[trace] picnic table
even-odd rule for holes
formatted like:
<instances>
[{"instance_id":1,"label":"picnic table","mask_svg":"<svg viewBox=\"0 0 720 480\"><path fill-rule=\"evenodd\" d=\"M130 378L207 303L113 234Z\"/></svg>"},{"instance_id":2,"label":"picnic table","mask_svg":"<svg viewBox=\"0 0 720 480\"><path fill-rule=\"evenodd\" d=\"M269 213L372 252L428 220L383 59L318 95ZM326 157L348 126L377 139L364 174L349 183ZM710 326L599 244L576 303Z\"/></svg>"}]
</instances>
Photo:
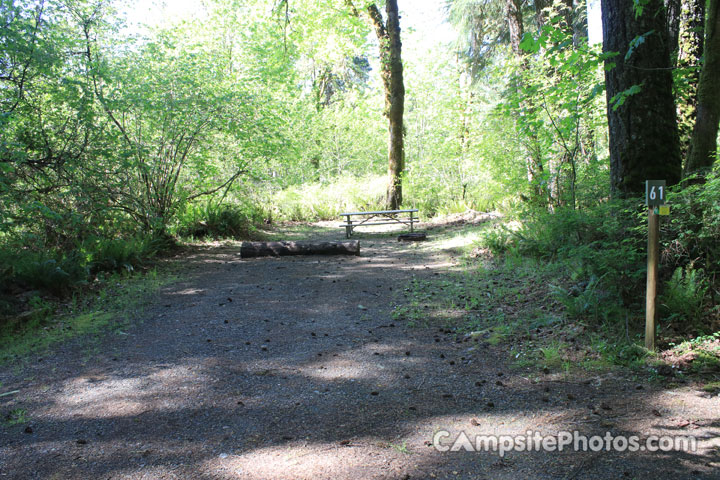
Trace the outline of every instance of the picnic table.
<instances>
[{"instance_id":1,"label":"picnic table","mask_svg":"<svg viewBox=\"0 0 720 480\"><path fill-rule=\"evenodd\" d=\"M393 224L410 225L410 231L414 232L414 223L419 220L413 215L420 210L417 209L405 209L401 210L386 210L359 212L351 212L341 213L340 216L345 218L344 223L338 226L345 229L347 238L351 237L354 228L361 226L384 225Z\"/></svg>"}]
</instances>

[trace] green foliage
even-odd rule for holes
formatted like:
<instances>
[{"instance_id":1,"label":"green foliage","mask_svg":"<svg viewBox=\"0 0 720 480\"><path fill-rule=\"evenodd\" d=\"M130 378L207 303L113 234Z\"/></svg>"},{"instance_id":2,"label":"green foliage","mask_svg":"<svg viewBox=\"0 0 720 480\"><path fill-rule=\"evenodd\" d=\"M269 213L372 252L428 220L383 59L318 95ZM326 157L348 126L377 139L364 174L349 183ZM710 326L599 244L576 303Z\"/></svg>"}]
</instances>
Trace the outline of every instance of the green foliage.
<instances>
[{"instance_id":1,"label":"green foliage","mask_svg":"<svg viewBox=\"0 0 720 480\"><path fill-rule=\"evenodd\" d=\"M11 426L26 423L29 421L28 413L26 409L22 408L15 408L5 415L5 423L9 426Z\"/></svg>"},{"instance_id":2,"label":"green foliage","mask_svg":"<svg viewBox=\"0 0 720 480\"><path fill-rule=\"evenodd\" d=\"M2 287L6 288L12 284L19 284L28 288L44 290L56 294L66 293L72 284L87 280L88 270L86 264L78 253L72 253L61 255L51 256L44 252L33 253L26 251L16 251L10 252L6 251L0 254L0 264L5 265L9 274L4 277Z\"/></svg>"},{"instance_id":3,"label":"green foliage","mask_svg":"<svg viewBox=\"0 0 720 480\"><path fill-rule=\"evenodd\" d=\"M514 232L505 228L502 224L486 231L482 236L480 244L490 249L494 254L502 254L508 251L514 243Z\"/></svg>"},{"instance_id":4,"label":"green foliage","mask_svg":"<svg viewBox=\"0 0 720 480\"><path fill-rule=\"evenodd\" d=\"M619 108L624 105L628 98L641 92L643 87L639 85L633 85L625 90L618 93L611 98L610 101L613 111L617 110Z\"/></svg>"},{"instance_id":5,"label":"green foliage","mask_svg":"<svg viewBox=\"0 0 720 480\"><path fill-rule=\"evenodd\" d=\"M511 67L511 80L504 95L505 101L500 107L501 113L515 120L515 127L528 160L527 171L533 184L532 202L539 205L564 206L592 205L608 195L607 182L596 174L607 169L601 160L604 152L597 130L603 128L605 119L602 113L604 84L600 74L600 67L608 56L600 53L598 46L591 46L585 41L576 41L572 27L564 24L562 15L550 15L551 21L544 25L536 35L526 34L520 46L530 55Z\"/></svg>"},{"instance_id":6,"label":"green foliage","mask_svg":"<svg viewBox=\"0 0 720 480\"><path fill-rule=\"evenodd\" d=\"M251 237L255 231L257 226L269 219L267 213L253 204L233 203L226 203L216 204L209 202L203 205L199 204L189 204L178 217L178 226L176 230L179 235L200 238L206 237L217 238L226 238L247 239Z\"/></svg>"},{"instance_id":7,"label":"green foliage","mask_svg":"<svg viewBox=\"0 0 720 480\"><path fill-rule=\"evenodd\" d=\"M383 208L387 181L386 177L369 176L360 178L340 178L329 184L315 183L289 188L275 194L271 201L273 207L273 218L280 220L300 221L315 220L339 220L339 214L345 211L374 210Z\"/></svg>"},{"instance_id":8,"label":"green foliage","mask_svg":"<svg viewBox=\"0 0 720 480\"><path fill-rule=\"evenodd\" d=\"M129 276L122 273L108 275L106 281L94 283L95 289L87 291L80 290L75 292L70 300L62 305L37 295L33 296L29 302L32 315L13 318L0 323L0 364L11 362L16 365L29 353L43 351L61 340L80 335L95 334L101 331L111 329L120 335L125 335L121 330L127 325L127 320L136 316L141 312L154 292L175 279L170 272L152 269L144 275ZM87 338L90 344L98 335Z\"/></svg>"},{"instance_id":9,"label":"green foliage","mask_svg":"<svg viewBox=\"0 0 720 480\"><path fill-rule=\"evenodd\" d=\"M542 356L542 361L545 367L552 368L557 368L561 367L563 363L562 350L563 346L555 344L545 347L540 347L540 352Z\"/></svg>"},{"instance_id":10,"label":"green foliage","mask_svg":"<svg viewBox=\"0 0 720 480\"><path fill-rule=\"evenodd\" d=\"M589 280L577 283L568 288L560 286L552 286L552 290L555 298L565 307L567 314L574 318L583 319L591 319L596 322L607 319L613 314L617 315L618 311L617 305L613 305L612 300L611 293L604 289L600 279L592 275Z\"/></svg>"},{"instance_id":11,"label":"green foliage","mask_svg":"<svg viewBox=\"0 0 720 480\"><path fill-rule=\"evenodd\" d=\"M545 210L530 210L518 215L522 222L489 230L484 234L483 243L496 253L534 256L561 266L568 273L553 283L553 295L573 318L591 320L593 324L610 326L619 331L629 329L626 320L640 315L644 297L640 292L644 292L646 257L646 213L636 200L610 202L583 210L559 209L552 213ZM702 332L711 328L718 316L710 307L711 274L719 271L717 259L720 234L716 219L720 190L716 172L708 177L705 186L692 186L670 195L674 213L662 227L662 271L668 272L659 287L659 303L660 323L666 331L685 332Z\"/></svg>"},{"instance_id":12,"label":"green foliage","mask_svg":"<svg viewBox=\"0 0 720 480\"><path fill-rule=\"evenodd\" d=\"M519 216L525 219L513 229L501 228L489 231L485 236L485 244L496 253L511 252L515 254L537 257L562 267L565 274L554 281L551 289L554 298L564 306L568 315L573 318L592 321L594 325L605 324L624 326L626 308L632 308L641 302L636 292L641 291L645 276L645 258L643 233L638 227L639 221L634 201L617 202L598 205L593 209L578 210L564 209L551 213L545 210L530 210Z\"/></svg>"},{"instance_id":13,"label":"green foliage","mask_svg":"<svg viewBox=\"0 0 720 480\"><path fill-rule=\"evenodd\" d=\"M678 267L666 284L663 293L659 299L662 315L670 322L677 321L682 324L688 323L692 324L701 321L709 287L702 270L698 270L689 265L685 269Z\"/></svg>"},{"instance_id":14,"label":"green foliage","mask_svg":"<svg viewBox=\"0 0 720 480\"><path fill-rule=\"evenodd\" d=\"M644 366L645 362L652 354L641 345L634 343L619 343L608 341L602 341L598 340L595 344L596 349L604 354L607 362L614 365L618 365L628 367L640 367Z\"/></svg>"},{"instance_id":15,"label":"green foliage","mask_svg":"<svg viewBox=\"0 0 720 480\"><path fill-rule=\"evenodd\" d=\"M60 296L67 295L73 287L85 283L99 272L132 271L148 258L167 248L166 239L147 237L112 238L92 237L68 251L53 251L43 250L35 252L26 249L6 246L0 253L0 261L5 273L0 279L0 292L14 286L34 290L39 290Z\"/></svg>"},{"instance_id":16,"label":"green foliage","mask_svg":"<svg viewBox=\"0 0 720 480\"><path fill-rule=\"evenodd\" d=\"M154 256L164 248L162 239L145 236L146 237L116 238L111 239L93 238L84 243L82 250L88 253L90 270L95 273L102 271L107 272L125 271L131 272L146 259Z\"/></svg>"}]
</instances>

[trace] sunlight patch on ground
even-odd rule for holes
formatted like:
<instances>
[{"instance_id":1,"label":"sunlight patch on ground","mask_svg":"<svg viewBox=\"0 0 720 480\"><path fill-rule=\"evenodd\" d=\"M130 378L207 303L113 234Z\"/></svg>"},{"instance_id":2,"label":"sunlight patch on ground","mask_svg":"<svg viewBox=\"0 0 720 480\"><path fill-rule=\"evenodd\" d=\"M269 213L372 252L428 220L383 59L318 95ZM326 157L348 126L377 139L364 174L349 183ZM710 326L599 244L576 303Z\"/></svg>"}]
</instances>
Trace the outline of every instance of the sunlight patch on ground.
<instances>
[{"instance_id":1,"label":"sunlight patch on ground","mask_svg":"<svg viewBox=\"0 0 720 480\"><path fill-rule=\"evenodd\" d=\"M436 241L432 243L433 249L442 250L458 249L471 246L480 239L480 232L474 231L476 232L469 232L462 234L455 235L449 238Z\"/></svg>"},{"instance_id":2,"label":"sunlight patch on ground","mask_svg":"<svg viewBox=\"0 0 720 480\"><path fill-rule=\"evenodd\" d=\"M299 372L308 377L327 381L338 380L375 380L382 376L391 375L395 373L400 377L400 372L394 372L396 365L398 370L405 369L423 361L423 357L404 355L409 347L374 343L365 345L361 349L345 353L340 357L336 357L329 361L325 359L299 370ZM384 363L378 363L376 354L384 355ZM348 355L356 356L361 355L363 360L347 358Z\"/></svg>"},{"instance_id":3,"label":"sunlight patch on ground","mask_svg":"<svg viewBox=\"0 0 720 480\"><path fill-rule=\"evenodd\" d=\"M707 455L720 450L720 396L698 392L696 388L689 387L679 389L657 392L647 398L646 403L655 406L654 410L645 414L652 420L638 423L637 415L619 419L618 426L621 430L633 432L642 437L650 435L664 436L693 436L697 438L697 453ZM713 414L699 416L697 411L714 412ZM720 457L716 456L716 463L720 467Z\"/></svg>"},{"instance_id":4,"label":"sunlight patch on ground","mask_svg":"<svg viewBox=\"0 0 720 480\"><path fill-rule=\"evenodd\" d=\"M475 426L472 422L476 417L471 413L429 417L418 421L411 421L398 428L397 435L392 437L364 436L343 438L341 434L335 441L310 443L305 441L290 440L282 445L256 448L245 452L227 452L205 462L201 469L204 473L229 479L290 479L294 480L316 478L367 478L380 467L388 478L424 478L427 471L447 460L447 456L459 454L438 452L432 445L434 435L440 431L447 431L452 439L462 432L475 443L475 435L522 435L541 424L547 425L548 418L554 418L552 412L539 411L526 413L514 411L503 414L479 414L480 424ZM495 461L499 458L495 452L478 452L478 456ZM558 430L558 426L550 426L549 435Z\"/></svg>"},{"instance_id":5,"label":"sunlight patch on ground","mask_svg":"<svg viewBox=\"0 0 720 480\"><path fill-rule=\"evenodd\" d=\"M175 295L202 295L206 293L205 289L188 288L186 289L173 292L171 292Z\"/></svg>"},{"instance_id":6,"label":"sunlight patch on ground","mask_svg":"<svg viewBox=\"0 0 720 480\"><path fill-rule=\"evenodd\" d=\"M190 366L174 366L160 369L148 375L130 378L105 377L101 376L86 376L74 378L66 382L61 392L55 399L54 405L50 409L50 414L57 418L102 418L136 416L149 410L158 411L175 410L187 404L189 400L195 398L196 393L206 388L208 379Z\"/></svg>"},{"instance_id":7,"label":"sunlight patch on ground","mask_svg":"<svg viewBox=\"0 0 720 480\"><path fill-rule=\"evenodd\" d=\"M205 474L230 479L273 479L277 480L288 479L325 478L367 478L382 464L382 458L378 458L373 465L365 455L353 455L354 448L332 444L284 445L264 448L240 455L221 454L216 458L206 461L201 469Z\"/></svg>"}]
</instances>

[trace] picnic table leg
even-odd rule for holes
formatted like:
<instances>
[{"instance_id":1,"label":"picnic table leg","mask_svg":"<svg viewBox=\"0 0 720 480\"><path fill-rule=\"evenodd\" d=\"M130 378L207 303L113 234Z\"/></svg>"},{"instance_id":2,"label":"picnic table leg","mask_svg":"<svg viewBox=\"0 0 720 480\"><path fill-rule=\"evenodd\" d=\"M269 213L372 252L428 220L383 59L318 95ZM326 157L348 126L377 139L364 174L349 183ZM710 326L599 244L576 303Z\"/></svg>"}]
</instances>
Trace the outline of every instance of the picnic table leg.
<instances>
[{"instance_id":1,"label":"picnic table leg","mask_svg":"<svg viewBox=\"0 0 720 480\"><path fill-rule=\"evenodd\" d=\"M413 216L414 212L411 211L410 214L410 224L411 232L414 232L414 220Z\"/></svg>"},{"instance_id":2,"label":"picnic table leg","mask_svg":"<svg viewBox=\"0 0 720 480\"><path fill-rule=\"evenodd\" d=\"M353 228L352 223L351 217L348 215L346 216L347 220L347 224L345 228L346 230L346 238L348 238L349 239L351 237Z\"/></svg>"}]
</instances>

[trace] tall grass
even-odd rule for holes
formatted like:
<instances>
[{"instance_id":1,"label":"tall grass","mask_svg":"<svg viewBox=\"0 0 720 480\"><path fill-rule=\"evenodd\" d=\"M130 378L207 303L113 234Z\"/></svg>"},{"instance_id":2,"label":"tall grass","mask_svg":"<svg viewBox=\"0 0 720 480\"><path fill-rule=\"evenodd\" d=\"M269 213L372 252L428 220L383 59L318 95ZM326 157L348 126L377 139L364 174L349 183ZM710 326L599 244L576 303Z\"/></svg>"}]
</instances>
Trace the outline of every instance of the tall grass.
<instances>
[{"instance_id":1,"label":"tall grass","mask_svg":"<svg viewBox=\"0 0 720 480\"><path fill-rule=\"evenodd\" d=\"M343 177L331 183L317 183L291 187L276 193L270 199L274 219L284 221L297 221L330 220L336 218L341 212L360 210L374 210L384 208L385 195L387 184L387 176L368 176L359 178L353 177Z\"/></svg>"}]
</instances>

